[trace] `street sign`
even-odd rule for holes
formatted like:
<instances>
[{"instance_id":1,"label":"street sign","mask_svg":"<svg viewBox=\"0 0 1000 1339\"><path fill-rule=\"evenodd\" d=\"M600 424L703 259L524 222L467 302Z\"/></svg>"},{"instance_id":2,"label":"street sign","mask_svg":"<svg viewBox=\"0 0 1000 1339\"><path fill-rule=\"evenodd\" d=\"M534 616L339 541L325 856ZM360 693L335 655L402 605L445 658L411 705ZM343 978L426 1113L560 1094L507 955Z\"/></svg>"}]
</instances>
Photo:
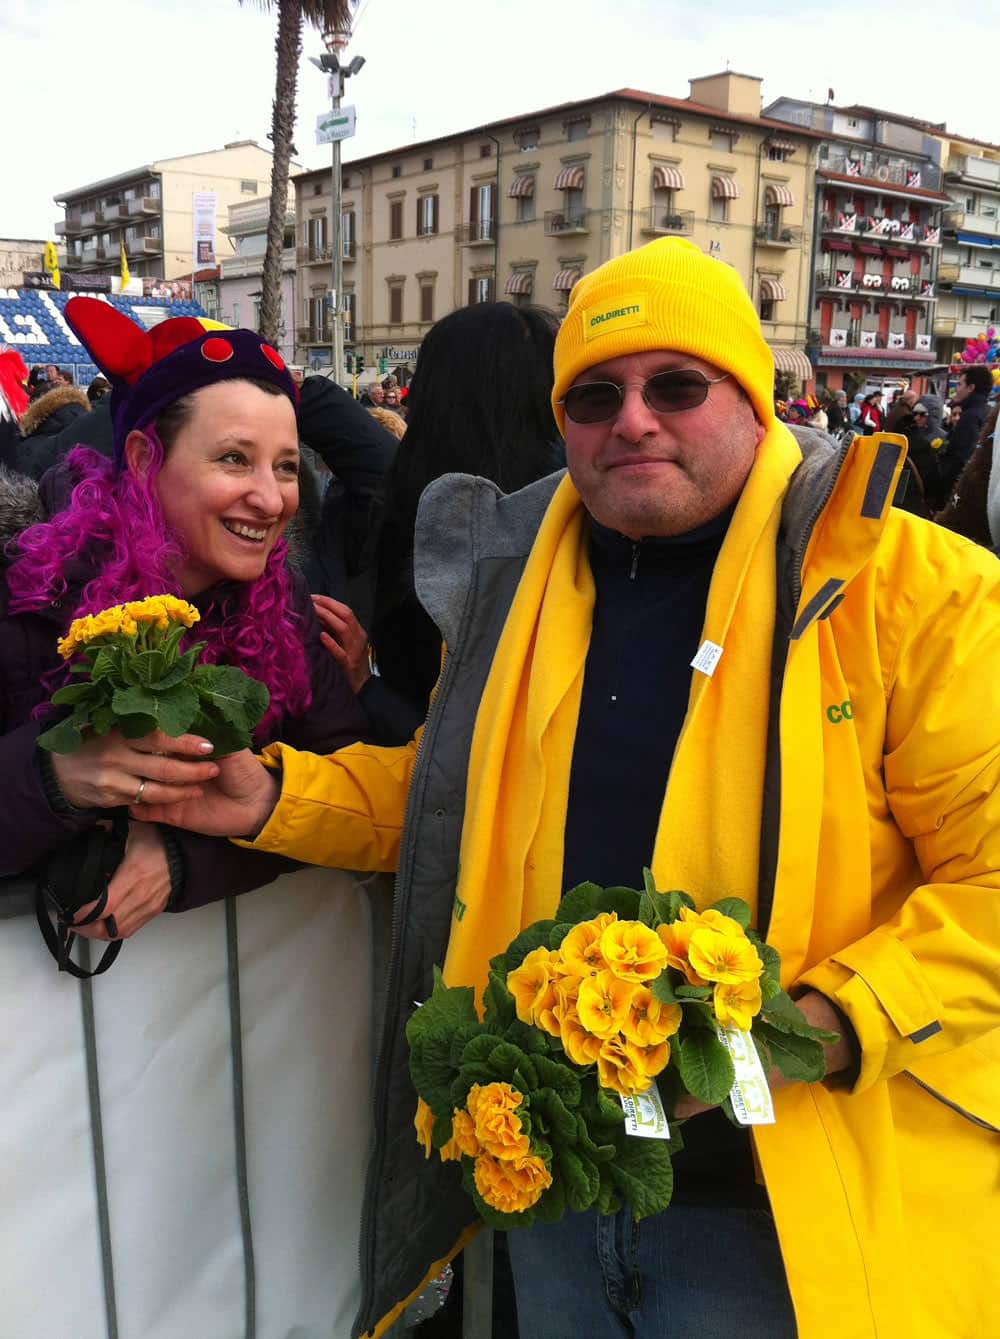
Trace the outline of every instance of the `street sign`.
<instances>
[{"instance_id":1,"label":"street sign","mask_svg":"<svg viewBox=\"0 0 1000 1339\"><path fill-rule=\"evenodd\" d=\"M316 128L316 143L322 144L353 137L356 132L356 108L352 104L322 113L317 117Z\"/></svg>"}]
</instances>

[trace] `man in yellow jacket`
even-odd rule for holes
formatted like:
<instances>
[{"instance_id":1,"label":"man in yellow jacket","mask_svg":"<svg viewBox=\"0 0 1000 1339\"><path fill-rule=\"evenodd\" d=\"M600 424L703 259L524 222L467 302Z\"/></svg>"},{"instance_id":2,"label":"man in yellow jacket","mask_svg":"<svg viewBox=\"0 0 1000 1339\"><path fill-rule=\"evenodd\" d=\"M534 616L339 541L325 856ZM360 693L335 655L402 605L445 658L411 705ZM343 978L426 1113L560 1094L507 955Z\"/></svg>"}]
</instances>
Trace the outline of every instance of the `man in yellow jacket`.
<instances>
[{"instance_id":1,"label":"man in yellow jacket","mask_svg":"<svg viewBox=\"0 0 1000 1339\"><path fill-rule=\"evenodd\" d=\"M325 760L272 745L263 762L236 755L194 808L148 813L322 865L398 871L393 964L375 1095L375 1140L362 1233L363 1300L355 1334L381 1335L427 1275L465 1241L472 1214L452 1167L422 1162L410 1126L413 1108L403 1027L442 958L448 982L483 985L488 959L579 880L633 885L649 863L661 888L685 888L700 905L738 895L783 959L783 979L812 1021L836 1032L823 1084L774 1084L775 1125L740 1133L689 1100L673 1206L653 1220L581 1215L510 1236L522 1339L740 1335L745 1339L967 1339L1000 1331L994 1243L1000 1214L1000 567L990 554L890 506L904 455L900 438L874 437L842 447L775 422L772 363L755 312L734 270L671 238L611 261L577 284L556 344L554 410L566 439L568 471L504 499L486 481L451 475L429 488L421 505L415 554L416 590L444 633L446 660L423 736L405 749L348 748Z\"/></svg>"}]
</instances>

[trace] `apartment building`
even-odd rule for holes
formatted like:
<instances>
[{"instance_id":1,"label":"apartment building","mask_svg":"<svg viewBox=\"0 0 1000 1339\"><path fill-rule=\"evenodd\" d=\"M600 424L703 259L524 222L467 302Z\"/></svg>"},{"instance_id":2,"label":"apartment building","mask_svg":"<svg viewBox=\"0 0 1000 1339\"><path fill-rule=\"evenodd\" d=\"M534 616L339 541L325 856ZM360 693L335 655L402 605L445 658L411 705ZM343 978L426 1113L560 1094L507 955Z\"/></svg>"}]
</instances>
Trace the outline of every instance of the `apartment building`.
<instances>
[{"instance_id":1,"label":"apartment building","mask_svg":"<svg viewBox=\"0 0 1000 1339\"><path fill-rule=\"evenodd\" d=\"M930 125L871 108L824 105L782 97L765 109L768 116L825 133L817 161L809 347L819 384L853 393L867 386L908 380L919 390L927 387L926 377L940 362L934 343L937 273L943 209L950 201L941 189L940 148Z\"/></svg>"},{"instance_id":2,"label":"apartment building","mask_svg":"<svg viewBox=\"0 0 1000 1339\"><path fill-rule=\"evenodd\" d=\"M63 207L64 217L55 224L56 236L65 240L67 279L72 282L73 272L118 273L121 246L124 241L131 276L173 279L193 273L199 262L193 255L193 195L198 192L215 192L217 199L216 255L231 253L223 229L229 204L256 197L270 185L272 154L251 140L242 140L202 153L161 159L56 195L56 203Z\"/></svg>"},{"instance_id":3,"label":"apartment building","mask_svg":"<svg viewBox=\"0 0 1000 1339\"><path fill-rule=\"evenodd\" d=\"M266 247L270 205L270 197L265 196L229 205L227 221L222 230L226 238L223 250L219 252L219 266L212 306L217 319L235 327L259 329L263 266ZM282 255L281 317L277 347L287 362L295 362L295 212L290 193L286 210L284 248Z\"/></svg>"},{"instance_id":4,"label":"apartment building","mask_svg":"<svg viewBox=\"0 0 1000 1339\"><path fill-rule=\"evenodd\" d=\"M822 134L762 116L759 78L728 72L690 81L690 98L673 99L628 89L527 114L347 163L342 168L343 305L346 349L373 368L413 370L423 334L435 320L461 305L499 299L565 310L575 280L606 260L657 236L682 236L739 270L753 298L778 364L805 386L813 375L806 353L815 160ZM303 173L295 179L299 307L297 342L300 359L318 365L329 363L330 170Z\"/></svg>"},{"instance_id":5,"label":"apartment building","mask_svg":"<svg viewBox=\"0 0 1000 1339\"><path fill-rule=\"evenodd\" d=\"M968 340L983 334L990 325L1000 325L1000 146L944 133L939 135L945 190L952 201L943 214L943 237L939 271L939 296L934 330L943 361L955 363Z\"/></svg>"}]
</instances>

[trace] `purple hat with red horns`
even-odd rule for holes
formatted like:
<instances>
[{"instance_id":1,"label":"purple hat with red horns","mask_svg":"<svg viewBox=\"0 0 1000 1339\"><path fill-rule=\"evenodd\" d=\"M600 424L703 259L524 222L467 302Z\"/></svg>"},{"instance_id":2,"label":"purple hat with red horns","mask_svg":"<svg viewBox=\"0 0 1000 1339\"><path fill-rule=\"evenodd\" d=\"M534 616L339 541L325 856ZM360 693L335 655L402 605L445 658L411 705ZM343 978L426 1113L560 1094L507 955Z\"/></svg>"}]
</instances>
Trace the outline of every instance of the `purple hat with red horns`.
<instances>
[{"instance_id":1,"label":"purple hat with red horns","mask_svg":"<svg viewBox=\"0 0 1000 1339\"><path fill-rule=\"evenodd\" d=\"M123 467L125 441L131 431L147 427L170 405L205 386L228 380L247 379L270 383L288 397L297 412L299 392L280 354L253 331L229 328L205 318L178 317L165 320L147 331L101 299L78 297L68 301L63 315L112 386L111 403L114 463L117 470Z\"/></svg>"}]
</instances>

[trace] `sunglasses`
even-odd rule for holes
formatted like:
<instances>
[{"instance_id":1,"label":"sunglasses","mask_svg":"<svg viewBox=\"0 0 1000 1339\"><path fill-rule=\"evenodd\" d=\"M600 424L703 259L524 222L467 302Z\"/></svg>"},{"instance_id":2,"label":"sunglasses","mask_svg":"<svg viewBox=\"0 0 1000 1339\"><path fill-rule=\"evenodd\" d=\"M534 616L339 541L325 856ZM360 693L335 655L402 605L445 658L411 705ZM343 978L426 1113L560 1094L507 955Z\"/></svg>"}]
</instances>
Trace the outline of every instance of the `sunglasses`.
<instances>
[{"instance_id":1,"label":"sunglasses","mask_svg":"<svg viewBox=\"0 0 1000 1339\"><path fill-rule=\"evenodd\" d=\"M570 387L560 402L569 420L579 424L591 424L609 421L617 415L623 405L625 392L632 385L640 386L645 405L656 413L670 414L694 409L705 402L711 386L728 378L729 373L713 379L705 377L698 369L677 369L654 374L644 383L629 383L622 385L608 381L597 381Z\"/></svg>"}]
</instances>

